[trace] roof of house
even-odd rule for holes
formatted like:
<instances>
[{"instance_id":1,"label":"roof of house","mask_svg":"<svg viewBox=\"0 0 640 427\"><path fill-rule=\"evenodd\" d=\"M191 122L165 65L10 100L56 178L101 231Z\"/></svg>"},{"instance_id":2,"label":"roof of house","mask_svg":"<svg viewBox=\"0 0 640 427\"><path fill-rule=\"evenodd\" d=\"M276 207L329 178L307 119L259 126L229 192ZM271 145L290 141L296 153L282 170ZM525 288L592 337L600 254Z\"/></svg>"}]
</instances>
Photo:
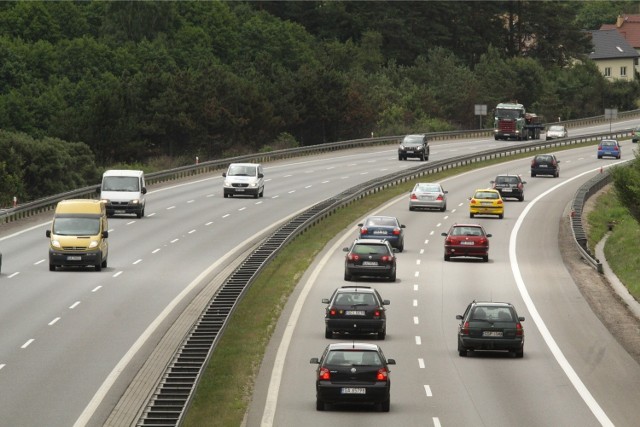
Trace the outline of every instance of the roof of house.
<instances>
[{"instance_id":1,"label":"roof of house","mask_svg":"<svg viewBox=\"0 0 640 427\"><path fill-rule=\"evenodd\" d=\"M619 15L615 24L603 24L599 30L607 30L616 29L632 47L640 49L640 15Z\"/></svg>"},{"instance_id":2,"label":"roof of house","mask_svg":"<svg viewBox=\"0 0 640 427\"><path fill-rule=\"evenodd\" d=\"M612 59L635 58L640 57L640 55L624 38L616 29L611 29L609 30L599 30L589 31L591 36L594 49L589 55L589 59Z\"/></svg>"}]
</instances>

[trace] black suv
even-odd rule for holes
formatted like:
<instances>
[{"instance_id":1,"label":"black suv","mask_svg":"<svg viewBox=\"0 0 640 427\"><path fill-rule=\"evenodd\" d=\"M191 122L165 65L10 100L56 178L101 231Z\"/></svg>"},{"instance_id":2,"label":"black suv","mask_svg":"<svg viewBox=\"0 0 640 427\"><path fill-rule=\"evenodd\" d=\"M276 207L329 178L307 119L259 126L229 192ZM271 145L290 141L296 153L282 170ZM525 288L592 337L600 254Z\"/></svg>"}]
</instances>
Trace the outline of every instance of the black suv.
<instances>
[{"instance_id":1,"label":"black suv","mask_svg":"<svg viewBox=\"0 0 640 427\"><path fill-rule=\"evenodd\" d=\"M456 319L460 320L458 331L458 348L459 356L464 357L469 350L507 350L519 358L523 357L524 331L521 323L526 319L518 316L513 305L505 302L480 302L474 301L467 306L463 315L457 315Z\"/></svg>"},{"instance_id":2,"label":"black suv","mask_svg":"<svg viewBox=\"0 0 640 427\"><path fill-rule=\"evenodd\" d=\"M386 321L385 306L390 304L390 300L383 300L377 290L364 286L344 286L335 290L331 297L321 300L327 305L325 313L325 338L332 338L334 333L349 333L353 334L368 333L375 333L379 339L383 340L386 335Z\"/></svg>"},{"instance_id":3,"label":"black suv","mask_svg":"<svg viewBox=\"0 0 640 427\"><path fill-rule=\"evenodd\" d=\"M524 185L527 181L523 181L520 175L504 174L503 175L499 175L492 181L490 181L494 189L498 191L503 199L508 198L516 198L520 201L524 201Z\"/></svg>"},{"instance_id":4,"label":"black suv","mask_svg":"<svg viewBox=\"0 0 640 427\"><path fill-rule=\"evenodd\" d=\"M534 157L531 162L531 177L535 177L538 175L551 175L556 178L559 177L560 168L559 165L560 161L556 157L554 154L539 154Z\"/></svg>"},{"instance_id":5,"label":"black suv","mask_svg":"<svg viewBox=\"0 0 640 427\"><path fill-rule=\"evenodd\" d=\"M334 343L327 346L320 358L311 358L310 363L318 365L316 372L316 410L324 411L326 404L347 403L371 403L376 405L377 409L383 412L388 412L390 408L390 371L387 365L396 365L395 359L386 359L380 347L375 344L354 342L352 343Z\"/></svg>"},{"instance_id":6,"label":"black suv","mask_svg":"<svg viewBox=\"0 0 640 427\"><path fill-rule=\"evenodd\" d=\"M418 158L422 161L429 160L429 155L430 149L426 135L422 134L417 134L413 135L408 135L404 137L398 148L398 160L406 160L410 157Z\"/></svg>"},{"instance_id":7,"label":"black suv","mask_svg":"<svg viewBox=\"0 0 640 427\"><path fill-rule=\"evenodd\" d=\"M356 239L350 247L342 248L347 253L345 260L344 280L351 281L354 276L368 276L383 277L394 283L396 279L396 262L395 251L387 240L377 239Z\"/></svg>"}]
</instances>

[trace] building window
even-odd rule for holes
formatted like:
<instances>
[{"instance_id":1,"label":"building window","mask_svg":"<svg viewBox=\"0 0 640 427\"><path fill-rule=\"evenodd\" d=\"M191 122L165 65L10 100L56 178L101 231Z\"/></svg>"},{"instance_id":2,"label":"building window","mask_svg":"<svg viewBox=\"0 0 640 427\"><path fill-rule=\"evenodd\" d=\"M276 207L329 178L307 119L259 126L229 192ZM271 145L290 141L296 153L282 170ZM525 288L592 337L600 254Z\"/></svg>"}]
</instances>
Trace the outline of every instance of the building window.
<instances>
[{"instance_id":1,"label":"building window","mask_svg":"<svg viewBox=\"0 0 640 427\"><path fill-rule=\"evenodd\" d=\"M620 73L621 77L626 77L627 73L627 68L626 66L622 66L620 69Z\"/></svg>"},{"instance_id":2,"label":"building window","mask_svg":"<svg viewBox=\"0 0 640 427\"><path fill-rule=\"evenodd\" d=\"M611 68L609 67L605 67L604 72L604 76L607 77L611 77Z\"/></svg>"}]
</instances>

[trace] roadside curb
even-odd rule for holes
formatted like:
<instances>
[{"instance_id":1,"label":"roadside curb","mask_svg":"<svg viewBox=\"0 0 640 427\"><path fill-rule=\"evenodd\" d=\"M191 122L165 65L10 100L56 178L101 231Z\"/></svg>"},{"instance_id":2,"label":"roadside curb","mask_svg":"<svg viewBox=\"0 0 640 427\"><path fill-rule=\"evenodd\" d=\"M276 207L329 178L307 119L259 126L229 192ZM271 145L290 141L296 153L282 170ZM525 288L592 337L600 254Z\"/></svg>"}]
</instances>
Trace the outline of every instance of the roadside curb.
<instances>
[{"instance_id":1,"label":"roadside curb","mask_svg":"<svg viewBox=\"0 0 640 427\"><path fill-rule=\"evenodd\" d=\"M626 287L615 274L607 262L604 253L604 247L608 238L611 234L609 231L597 244L595 248L595 254L597 259L601 262L603 269L603 274L614 290L625 303L636 318L640 319L640 304L630 293Z\"/></svg>"}]
</instances>

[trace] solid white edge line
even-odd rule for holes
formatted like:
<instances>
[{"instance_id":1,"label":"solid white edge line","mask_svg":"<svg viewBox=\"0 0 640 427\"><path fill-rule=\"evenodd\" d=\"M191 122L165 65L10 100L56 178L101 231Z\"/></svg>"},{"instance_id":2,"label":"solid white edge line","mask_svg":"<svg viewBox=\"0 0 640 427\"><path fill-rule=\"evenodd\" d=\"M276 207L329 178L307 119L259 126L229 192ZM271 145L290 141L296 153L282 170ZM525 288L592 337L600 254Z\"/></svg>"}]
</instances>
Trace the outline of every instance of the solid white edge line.
<instances>
[{"instance_id":1,"label":"solid white edge line","mask_svg":"<svg viewBox=\"0 0 640 427\"><path fill-rule=\"evenodd\" d=\"M94 395L72 427L81 427L86 426L112 386L136 354L158 327L183 299L203 280L214 270L227 261L232 255L236 257L235 250L231 250L225 255L201 273L173 299L145 330L109 374ZM311 205L301 209L276 223L274 229L285 222L310 208ZM242 247L251 242L254 237L250 237L235 247Z\"/></svg>"},{"instance_id":2,"label":"solid white edge line","mask_svg":"<svg viewBox=\"0 0 640 427\"><path fill-rule=\"evenodd\" d=\"M288 320L279 345L274 362L269 383L261 425L263 427L273 426L282 376L284 369L284 363L292 337L305 301L310 291L318 276L328 262L329 258L343 246L345 241L352 238L352 234L346 232L325 254L311 273L308 279L305 283L295 303L291 314ZM396 203L396 199L391 200L370 215L375 215L379 212ZM404 198L404 195L397 198Z\"/></svg>"},{"instance_id":3,"label":"solid white edge line","mask_svg":"<svg viewBox=\"0 0 640 427\"><path fill-rule=\"evenodd\" d=\"M545 342L553 355L580 396L603 427L614 425L583 383L566 358L551 334L539 313L529 294L520 272L516 251L516 244L518 232L526 216L536 203L558 188L572 181L601 169L596 167L596 169L584 172L558 184L539 195L528 204L518 218L510 236L509 245L509 257L512 270L518 289L529 312Z\"/></svg>"}]
</instances>

